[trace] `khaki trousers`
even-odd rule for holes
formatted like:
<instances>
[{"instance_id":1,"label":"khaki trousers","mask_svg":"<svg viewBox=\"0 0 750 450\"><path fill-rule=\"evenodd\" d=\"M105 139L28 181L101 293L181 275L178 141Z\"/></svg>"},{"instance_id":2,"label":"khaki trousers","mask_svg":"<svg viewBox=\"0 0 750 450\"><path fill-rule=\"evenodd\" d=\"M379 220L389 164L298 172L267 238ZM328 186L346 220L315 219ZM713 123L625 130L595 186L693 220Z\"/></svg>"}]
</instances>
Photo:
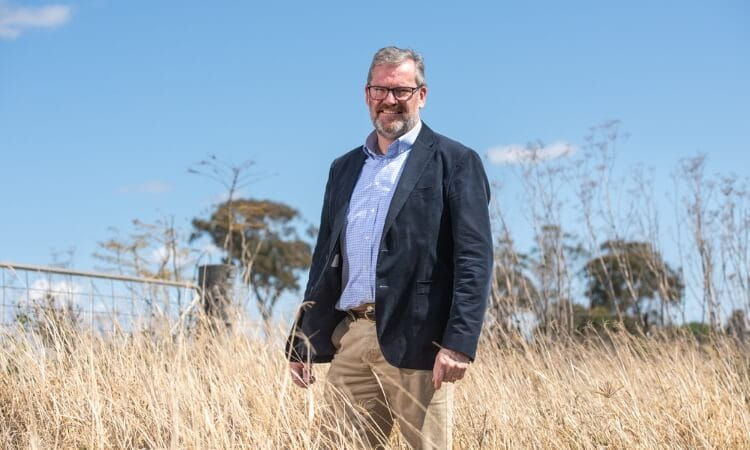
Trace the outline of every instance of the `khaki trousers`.
<instances>
[{"instance_id":1,"label":"khaki trousers","mask_svg":"<svg viewBox=\"0 0 750 450\"><path fill-rule=\"evenodd\" d=\"M414 449L449 449L452 445L452 384L444 383L438 392L433 387L431 370L398 369L384 359L377 340L375 325L373 321L362 319L355 320L347 316L335 329L332 337L333 343L338 350L330 366L325 391L326 400L333 406L339 416L365 436L372 447L384 447L391 432L394 421L398 422L403 437Z\"/></svg>"}]
</instances>

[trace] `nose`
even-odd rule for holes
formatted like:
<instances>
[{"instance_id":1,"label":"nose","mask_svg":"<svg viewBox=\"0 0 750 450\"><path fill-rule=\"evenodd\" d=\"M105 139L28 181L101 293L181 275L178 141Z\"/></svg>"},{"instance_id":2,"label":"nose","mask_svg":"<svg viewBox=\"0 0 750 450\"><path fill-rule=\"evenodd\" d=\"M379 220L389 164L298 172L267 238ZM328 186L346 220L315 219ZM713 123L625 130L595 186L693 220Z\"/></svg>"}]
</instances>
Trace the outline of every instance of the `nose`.
<instances>
[{"instance_id":1,"label":"nose","mask_svg":"<svg viewBox=\"0 0 750 450\"><path fill-rule=\"evenodd\" d=\"M389 89L386 95L386 96L382 101L383 103L392 104L397 104L398 102L393 91Z\"/></svg>"}]
</instances>

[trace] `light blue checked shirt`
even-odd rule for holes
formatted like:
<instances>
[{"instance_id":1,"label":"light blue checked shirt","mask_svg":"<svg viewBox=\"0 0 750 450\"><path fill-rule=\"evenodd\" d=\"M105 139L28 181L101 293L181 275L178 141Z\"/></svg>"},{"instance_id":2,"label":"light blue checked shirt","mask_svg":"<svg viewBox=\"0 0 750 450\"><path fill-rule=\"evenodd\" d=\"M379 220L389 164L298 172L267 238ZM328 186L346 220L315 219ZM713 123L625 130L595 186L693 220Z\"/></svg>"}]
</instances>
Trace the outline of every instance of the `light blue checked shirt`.
<instances>
[{"instance_id":1,"label":"light blue checked shirt","mask_svg":"<svg viewBox=\"0 0 750 450\"><path fill-rule=\"evenodd\" d=\"M385 156L370 150L377 149L377 136L375 130L367 137L363 150L367 155L362 171L352 193L345 223L342 253L343 257L343 280L345 286L336 307L340 310L347 310L365 303L375 302L376 265L379 252L379 246L388 209L406 161L422 126L420 120L415 127L388 146Z\"/></svg>"}]
</instances>

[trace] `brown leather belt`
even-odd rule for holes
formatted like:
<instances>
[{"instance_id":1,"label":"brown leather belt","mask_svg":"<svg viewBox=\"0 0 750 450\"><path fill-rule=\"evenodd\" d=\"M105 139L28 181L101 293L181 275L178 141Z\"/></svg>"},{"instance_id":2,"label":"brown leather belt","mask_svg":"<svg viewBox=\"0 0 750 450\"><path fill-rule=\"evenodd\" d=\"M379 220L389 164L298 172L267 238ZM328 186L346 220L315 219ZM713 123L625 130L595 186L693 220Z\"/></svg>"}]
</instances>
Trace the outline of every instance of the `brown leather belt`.
<instances>
[{"instance_id":1,"label":"brown leather belt","mask_svg":"<svg viewBox=\"0 0 750 450\"><path fill-rule=\"evenodd\" d=\"M346 311L349 316L353 320L363 319L371 321L375 321L375 303L366 303L357 307Z\"/></svg>"}]
</instances>

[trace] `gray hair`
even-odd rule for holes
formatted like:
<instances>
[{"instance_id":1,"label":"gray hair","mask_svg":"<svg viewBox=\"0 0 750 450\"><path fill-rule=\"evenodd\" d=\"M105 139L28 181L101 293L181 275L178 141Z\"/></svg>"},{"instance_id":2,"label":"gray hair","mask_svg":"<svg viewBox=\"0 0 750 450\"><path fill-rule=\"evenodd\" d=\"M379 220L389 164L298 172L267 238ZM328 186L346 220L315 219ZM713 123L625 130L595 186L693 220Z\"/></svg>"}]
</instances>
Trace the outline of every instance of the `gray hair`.
<instances>
[{"instance_id":1,"label":"gray hair","mask_svg":"<svg viewBox=\"0 0 750 450\"><path fill-rule=\"evenodd\" d=\"M390 46L379 49L374 55L368 72L367 83L371 83L373 69L377 66L382 65L394 65L402 63L406 60L410 60L414 61L416 68L416 83L420 86L426 86L424 71L424 61L422 55L411 49L402 49L394 46Z\"/></svg>"}]
</instances>

